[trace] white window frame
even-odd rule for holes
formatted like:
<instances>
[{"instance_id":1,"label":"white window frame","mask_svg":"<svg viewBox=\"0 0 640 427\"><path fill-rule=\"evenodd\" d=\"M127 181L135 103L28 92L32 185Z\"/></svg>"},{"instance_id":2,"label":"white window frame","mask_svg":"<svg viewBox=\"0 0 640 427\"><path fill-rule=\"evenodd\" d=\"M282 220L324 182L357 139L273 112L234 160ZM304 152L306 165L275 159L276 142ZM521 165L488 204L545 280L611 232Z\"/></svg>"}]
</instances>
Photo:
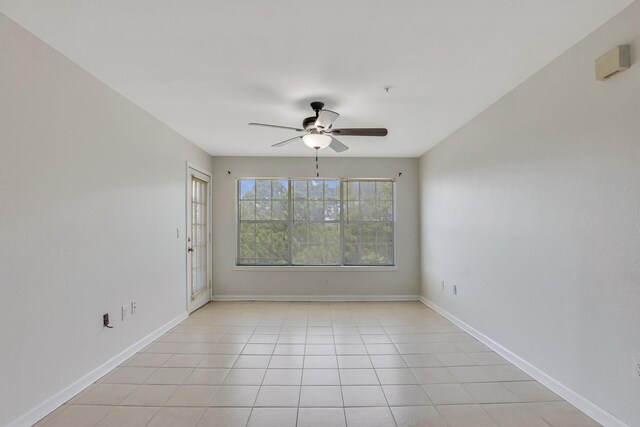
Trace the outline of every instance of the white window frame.
<instances>
[{"instance_id":1,"label":"white window frame","mask_svg":"<svg viewBox=\"0 0 640 427\"><path fill-rule=\"evenodd\" d=\"M308 271L398 271L397 246L397 197L396 180L392 178L345 178L323 177L319 178L307 177L263 177L240 177L235 180L235 224L236 228L235 270L258 270L281 271L301 270ZM289 251L289 264L239 264L240 246L240 183L244 180L288 180L289 219L285 221L290 224L288 241ZM340 184L340 237L341 264L322 264L302 265L292 264L293 258L291 253L293 226L293 184L294 180L338 180ZM392 183L392 199L393 218L391 222L393 235L393 264L370 264L355 265L344 263L344 227L347 223L344 214L346 183L350 181L383 181ZM280 220L272 220L276 223Z\"/></svg>"}]
</instances>

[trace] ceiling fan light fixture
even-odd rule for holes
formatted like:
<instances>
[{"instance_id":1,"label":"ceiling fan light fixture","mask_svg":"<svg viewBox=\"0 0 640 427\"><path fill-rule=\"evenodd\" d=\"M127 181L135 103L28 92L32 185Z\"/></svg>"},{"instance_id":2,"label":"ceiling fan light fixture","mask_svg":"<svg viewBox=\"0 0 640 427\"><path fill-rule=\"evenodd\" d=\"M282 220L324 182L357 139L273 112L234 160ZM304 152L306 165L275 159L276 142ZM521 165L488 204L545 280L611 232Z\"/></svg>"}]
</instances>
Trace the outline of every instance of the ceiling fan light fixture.
<instances>
[{"instance_id":1,"label":"ceiling fan light fixture","mask_svg":"<svg viewBox=\"0 0 640 427\"><path fill-rule=\"evenodd\" d=\"M317 149L321 149L325 148L330 145L331 141L332 141L332 137L327 135L321 134L317 134L309 134L302 137L304 144L311 148Z\"/></svg>"}]
</instances>

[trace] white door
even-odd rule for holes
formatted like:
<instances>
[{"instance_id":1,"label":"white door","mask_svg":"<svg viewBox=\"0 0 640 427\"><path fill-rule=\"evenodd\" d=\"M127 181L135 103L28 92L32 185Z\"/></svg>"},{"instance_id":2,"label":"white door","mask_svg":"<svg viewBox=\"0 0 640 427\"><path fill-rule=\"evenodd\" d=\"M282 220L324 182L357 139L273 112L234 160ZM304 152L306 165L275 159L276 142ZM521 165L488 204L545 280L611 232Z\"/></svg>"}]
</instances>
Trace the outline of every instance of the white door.
<instances>
[{"instance_id":1,"label":"white door","mask_svg":"<svg viewBox=\"0 0 640 427\"><path fill-rule=\"evenodd\" d=\"M211 176L189 165L187 172L187 243L186 247L187 253L187 271L188 311L192 312L211 300L211 270L210 253L211 239L209 219L210 215Z\"/></svg>"}]
</instances>

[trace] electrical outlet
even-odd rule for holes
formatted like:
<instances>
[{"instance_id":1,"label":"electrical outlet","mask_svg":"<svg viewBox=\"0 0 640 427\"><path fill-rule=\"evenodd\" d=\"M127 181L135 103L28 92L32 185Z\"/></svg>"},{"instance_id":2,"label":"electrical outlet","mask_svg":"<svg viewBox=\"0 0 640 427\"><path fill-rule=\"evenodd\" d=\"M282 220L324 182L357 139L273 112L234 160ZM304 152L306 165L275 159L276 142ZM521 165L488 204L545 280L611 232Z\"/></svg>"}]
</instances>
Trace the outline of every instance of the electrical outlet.
<instances>
[{"instance_id":1,"label":"electrical outlet","mask_svg":"<svg viewBox=\"0 0 640 427\"><path fill-rule=\"evenodd\" d=\"M131 312L132 315L136 314L137 308L137 304L134 300L133 302L132 300L130 308Z\"/></svg>"},{"instance_id":2,"label":"electrical outlet","mask_svg":"<svg viewBox=\"0 0 640 427\"><path fill-rule=\"evenodd\" d=\"M453 285L453 294L456 295L457 295L457 285Z\"/></svg>"},{"instance_id":3,"label":"electrical outlet","mask_svg":"<svg viewBox=\"0 0 640 427\"><path fill-rule=\"evenodd\" d=\"M126 320L127 315L128 311L128 307L126 306L122 306L121 309L121 320L124 321Z\"/></svg>"},{"instance_id":4,"label":"electrical outlet","mask_svg":"<svg viewBox=\"0 0 640 427\"><path fill-rule=\"evenodd\" d=\"M640 356L634 356L633 359L633 377L640 380Z\"/></svg>"},{"instance_id":5,"label":"electrical outlet","mask_svg":"<svg viewBox=\"0 0 640 427\"><path fill-rule=\"evenodd\" d=\"M114 327L110 325L109 313L105 313L104 315L103 313L103 326L108 328L112 328Z\"/></svg>"}]
</instances>

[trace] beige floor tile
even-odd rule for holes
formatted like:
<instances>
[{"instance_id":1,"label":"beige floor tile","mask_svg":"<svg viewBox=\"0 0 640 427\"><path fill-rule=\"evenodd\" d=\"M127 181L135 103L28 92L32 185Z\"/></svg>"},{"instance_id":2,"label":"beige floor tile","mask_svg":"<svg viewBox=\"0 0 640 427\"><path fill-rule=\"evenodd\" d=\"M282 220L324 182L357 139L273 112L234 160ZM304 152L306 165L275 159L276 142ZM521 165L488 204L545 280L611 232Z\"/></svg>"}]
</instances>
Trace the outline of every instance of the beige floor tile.
<instances>
[{"instance_id":1,"label":"beige floor tile","mask_svg":"<svg viewBox=\"0 0 640 427\"><path fill-rule=\"evenodd\" d=\"M276 344L246 344L241 352L242 354L265 355L272 355Z\"/></svg>"},{"instance_id":2,"label":"beige floor tile","mask_svg":"<svg viewBox=\"0 0 640 427\"><path fill-rule=\"evenodd\" d=\"M172 357L172 354L166 354L144 353L138 353L122 365L124 366L149 367L160 367L164 365L164 363Z\"/></svg>"},{"instance_id":3,"label":"beige floor tile","mask_svg":"<svg viewBox=\"0 0 640 427\"><path fill-rule=\"evenodd\" d=\"M236 355L205 355L202 360L198 367L201 368L231 368L234 364L238 356Z\"/></svg>"},{"instance_id":4,"label":"beige floor tile","mask_svg":"<svg viewBox=\"0 0 640 427\"><path fill-rule=\"evenodd\" d=\"M185 407L194 406L207 406L213 398L219 386L193 385L183 385L185 386L180 386L164 405L165 406L181 406Z\"/></svg>"},{"instance_id":5,"label":"beige floor tile","mask_svg":"<svg viewBox=\"0 0 640 427\"><path fill-rule=\"evenodd\" d=\"M311 345L315 344L334 345L334 340L333 335L309 335L306 339L306 344Z\"/></svg>"},{"instance_id":6,"label":"beige floor tile","mask_svg":"<svg viewBox=\"0 0 640 427\"><path fill-rule=\"evenodd\" d=\"M212 303L201 308L180 324L90 386L73 399L37 424L47 426L54 421L63 426L88 425L145 425L200 426L293 425L298 417L298 426L365 425L442 425L446 421L450 427L491 425L512 426L593 426L597 424L484 345L419 302L295 302L240 301Z\"/></svg>"},{"instance_id":7,"label":"beige floor tile","mask_svg":"<svg viewBox=\"0 0 640 427\"><path fill-rule=\"evenodd\" d=\"M267 369L231 369L225 378L223 385L261 385L265 374Z\"/></svg>"},{"instance_id":8,"label":"beige floor tile","mask_svg":"<svg viewBox=\"0 0 640 427\"><path fill-rule=\"evenodd\" d=\"M302 373L302 385L340 385L340 377L338 369L304 369Z\"/></svg>"},{"instance_id":9,"label":"beige floor tile","mask_svg":"<svg viewBox=\"0 0 640 427\"><path fill-rule=\"evenodd\" d=\"M321 356L304 356L304 369L338 369L337 358L334 354L330 356L325 355Z\"/></svg>"},{"instance_id":10,"label":"beige floor tile","mask_svg":"<svg viewBox=\"0 0 640 427\"><path fill-rule=\"evenodd\" d=\"M475 361L477 365L509 365L510 363L499 355L497 353L489 351L490 352L477 352L467 353L468 356Z\"/></svg>"},{"instance_id":11,"label":"beige floor tile","mask_svg":"<svg viewBox=\"0 0 640 427\"><path fill-rule=\"evenodd\" d=\"M275 355L270 358L269 368L282 369L301 369L303 366L304 356L285 356Z\"/></svg>"},{"instance_id":12,"label":"beige floor tile","mask_svg":"<svg viewBox=\"0 0 640 427\"><path fill-rule=\"evenodd\" d=\"M262 385L301 385L302 381L302 369L267 369Z\"/></svg>"},{"instance_id":13,"label":"beige floor tile","mask_svg":"<svg viewBox=\"0 0 640 427\"><path fill-rule=\"evenodd\" d=\"M268 367L271 357L272 356L266 355L240 355L236 360L233 368L250 368L255 369L262 368L264 369Z\"/></svg>"},{"instance_id":14,"label":"beige floor tile","mask_svg":"<svg viewBox=\"0 0 640 427\"><path fill-rule=\"evenodd\" d=\"M344 335L334 335L334 341L336 345L341 344L361 344L364 342L359 334L357 335L346 334Z\"/></svg>"},{"instance_id":15,"label":"beige floor tile","mask_svg":"<svg viewBox=\"0 0 640 427\"><path fill-rule=\"evenodd\" d=\"M376 373L378 377L381 384L386 385L391 385L396 384L396 385L419 384L418 380L415 376L410 368L391 368L389 369L376 369Z\"/></svg>"},{"instance_id":16,"label":"beige floor tile","mask_svg":"<svg viewBox=\"0 0 640 427\"><path fill-rule=\"evenodd\" d=\"M346 427L346 423L344 409L340 408L299 408L298 413L298 418L297 427Z\"/></svg>"},{"instance_id":17,"label":"beige floor tile","mask_svg":"<svg viewBox=\"0 0 640 427\"><path fill-rule=\"evenodd\" d=\"M273 354L276 355L305 355L305 344L277 344L274 349Z\"/></svg>"},{"instance_id":18,"label":"beige floor tile","mask_svg":"<svg viewBox=\"0 0 640 427\"><path fill-rule=\"evenodd\" d=\"M477 403L511 403L520 402L520 400L503 385L500 383L466 383L462 385L472 396Z\"/></svg>"},{"instance_id":19,"label":"beige floor tile","mask_svg":"<svg viewBox=\"0 0 640 427\"><path fill-rule=\"evenodd\" d=\"M279 335L278 339L277 344L305 344L306 342L306 335L300 335L293 334L289 335Z\"/></svg>"},{"instance_id":20,"label":"beige floor tile","mask_svg":"<svg viewBox=\"0 0 640 427\"><path fill-rule=\"evenodd\" d=\"M245 334L226 334L221 337L221 338L219 342L223 343L246 344L249 340L251 337L251 335Z\"/></svg>"},{"instance_id":21,"label":"beige floor tile","mask_svg":"<svg viewBox=\"0 0 640 427\"><path fill-rule=\"evenodd\" d=\"M103 379L102 383L109 384L141 384L159 368L151 367L128 367L119 367L115 369Z\"/></svg>"},{"instance_id":22,"label":"beige floor tile","mask_svg":"<svg viewBox=\"0 0 640 427\"><path fill-rule=\"evenodd\" d=\"M354 369L373 368L370 357L367 355L338 355L337 358L338 364L340 369Z\"/></svg>"},{"instance_id":23,"label":"beige floor tile","mask_svg":"<svg viewBox=\"0 0 640 427\"><path fill-rule=\"evenodd\" d=\"M299 407L343 407L342 391L340 386L301 386L300 402Z\"/></svg>"},{"instance_id":24,"label":"beige floor tile","mask_svg":"<svg viewBox=\"0 0 640 427\"><path fill-rule=\"evenodd\" d=\"M395 427L396 424L389 408L387 407L355 407L351 408L344 408L348 427Z\"/></svg>"},{"instance_id":25,"label":"beige floor tile","mask_svg":"<svg viewBox=\"0 0 640 427\"><path fill-rule=\"evenodd\" d=\"M275 344L278 340L278 334L256 334L252 335L248 342L248 343L255 344Z\"/></svg>"},{"instance_id":26,"label":"beige floor tile","mask_svg":"<svg viewBox=\"0 0 640 427\"><path fill-rule=\"evenodd\" d=\"M194 368L198 366L202 361L204 359L204 355L200 354L176 354L171 357L162 367L190 367Z\"/></svg>"},{"instance_id":27,"label":"beige floor tile","mask_svg":"<svg viewBox=\"0 0 640 427\"><path fill-rule=\"evenodd\" d=\"M214 368L197 368L184 380L183 384L188 385L219 385L223 384L224 379L228 373L230 369Z\"/></svg>"},{"instance_id":28,"label":"beige floor tile","mask_svg":"<svg viewBox=\"0 0 640 427\"><path fill-rule=\"evenodd\" d=\"M436 405L461 404L471 404L476 402L473 398L462 385L457 383L455 384L431 384L423 385L423 388L431 400Z\"/></svg>"},{"instance_id":29,"label":"beige floor tile","mask_svg":"<svg viewBox=\"0 0 640 427\"><path fill-rule=\"evenodd\" d=\"M309 356L320 355L336 355L336 350L334 345L322 344L306 344L304 354Z\"/></svg>"},{"instance_id":30,"label":"beige floor tile","mask_svg":"<svg viewBox=\"0 0 640 427\"><path fill-rule=\"evenodd\" d=\"M161 408L149 422L148 427L195 427L204 413L205 408L200 408L169 407L165 408Z\"/></svg>"},{"instance_id":31,"label":"beige floor tile","mask_svg":"<svg viewBox=\"0 0 640 427\"><path fill-rule=\"evenodd\" d=\"M380 383L376 374L375 370L371 369L339 369L340 377L340 383L343 385L379 385Z\"/></svg>"},{"instance_id":32,"label":"beige floor tile","mask_svg":"<svg viewBox=\"0 0 640 427\"><path fill-rule=\"evenodd\" d=\"M367 355L368 353L365 345L361 344L336 344L335 346L336 350L336 354L341 355Z\"/></svg>"},{"instance_id":33,"label":"beige floor tile","mask_svg":"<svg viewBox=\"0 0 640 427\"><path fill-rule=\"evenodd\" d=\"M392 407L391 410L398 427L446 427L446 424L434 406L405 406L403 407Z\"/></svg>"},{"instance_id":34,"label":"beige floor tile","mask_svg":"<svg viewBox=\"0 0 640 427\"><path fill-rule=\"evenodd\" d=\"M435 354L435 357L441 362L442 366L473 366L478 364L474 360L465 353L441 353L439 354Z\"/></svg>"},{"instance_id":35,"label":"beige floor tile","mask_svg":"<svg viewBox=\"0 0 640 427\"><path fill-rule=\"evenodd\" d=\"M494 404L482 405L483 409L502 427L548 427L549 425L534 411L525 405L517 403L511 403L507 404Z\"/></svg>"},{"instance_id":36,"label":"beige floor tile","mask_svg":"<svg viewBox=\"0 0 640 427\"><path fill-rule=\"evenodd\" d=\"M430 354L412 354L410 355L404 355L403 358L406 363L408 367L439 367L443 365L434 355Z\"/></svg>"},{"instance_id":37,"label":"beige floor tile","mask_svg":"<svg viewBox=\"0 0 640 427\"><path fill-rule=\"evenodd\" d=\"M559 401L563 400L559 396L536 381L524 381L522 382L506 382L502 384L520 399L518 400L524 402L544 402Z\"/></svg>"},{"instance_id":38,"label":"beige floor tile","mask_svg":"<svg viewBox=\"0 0 640 427\"><path fill-rule=\"evenodd\" d=\"M194 370L193 368L159 368L156 372L151 375L145 382L147 384L173 384L178 385L183 383L186 379Z\"/></svg>"},{"instance_id":39,"label":"beige floor tile","mask_svg":"<svg viewBox=\"0 0 640 427\"><path fill-rule=\"evenodd\" d=\"M399 354L398 350L394 344L365 344L367 351L370 355L388 355Z\"/></svg>"},{"instance_id":40,"label":"beige floor tile","mask_svg":"<svg viewBox=\"0 0 640 427\"><path fill-rule=\"evenodd\" d=\"M373 334L369 335L362 335L363 342L366 344L382 344L391 343L391 341L388 336L389 335L383 334Z\"/></svg>"},{"instance_id":41,"label":"beige floor tile","mask_svg":"<svg viewBox=\"0 0 640 427\"><path fill-rule=\"evenodd\" d=\"M300 390L300 386L262 386L259 391L254 407L297 407L299 402Z\"/></svg>"},{"instance_id":42,"label":"beige floor tile","mask_svg":"<svg viewBox=\"0 0 640 427\"><path fill-rule=\"evenodd\" d=\"M412 368L415 376L421 384L448 383L456 383L457 381L446 368L437 368Z\"/></svg>"},{"instance_id":43,"label":"beige floor tile","mask_svg":"<svg viewBox=\"0 0 640 427\"><path fill-rule=\"evenodd\" d=\"M421 386L417 385L386 385L382 387L389 406L418 406L431 405L432 403Z\"/></svg>"},{"instance_id":44,"label":"beige floor tile","mask_svg":"<svg viewBox=\"0 0 640 427\"><path fill-rule=\"evenodd\" d=\"M260 387L258 386L220 386L209 406L234 407L251 407L253 406Z\"/></svg>"},{"instance_id":45,"label":"beige floor tile","mask_svg":"<svg viewBox=\"0 0 640 427\"><path fill-rule=\"evenodd\" d=\"M252 408L221 408L207 408L204 414L196 427L245 427L249 418Z\"/></svg>"},{"instance_id":46,"label":"beige floor tile","mask_svg":"<svg viewBox=\"0 0 640 427\"><path fill-rule=\"evenodd\" d=\"M138 406L163 406L178 388L178 385L142 385L138 387L122 401L121 405Z\"/></svg>"},{"instance_id":47,"label":"beige floor tile","mask_svg":"<svg viewBox=\"0 0 640 427\"><path fill-rule=\"evenodd\" d=\"M487 366L483 366L484 370L492 377L494 381L529 381L533 379L518 368L512 365L489 365Z\"/></svg>"},{"instance_id":48,"label":"beige floor tile","mask_svg":"<svg viewBox=\"0 0 640 427\"><path fill-rule=\"evenodd\" d=\"M499 427L488 414L483 410L481 406L476 404L477 405L452 405L436 406L438 411L449 427Z\"/></svg>"},{"instance_id":49,"label":"beige floor tile","mask_svg":"<svg viewBox=\"0 0 640 427\"><path fill-rule=\"evenodd\" d=\"M297 408L254 408L250 416L247 427L295 427L297 418Z\"/></svg>"},{"instance_id":50,"label":"beige floor tile","mask_svg":"<svg viewBox=\"0 0 640 427\"><path fill-rule=\"evenodd\" d=\"M535 411L539 415L549 424L554 427L596 427L600 425L568 403L563 401L561 402L527 403L527 406Z\"/></svg>"},{"instance_id":51,"label":"beige floor tile","mask_svg":"<svg viewBox=\"0 0 640 427\"><path fill-rule=\"evenodd\" d=\"M67 405L55 416L47 421L44 425L46 427L85 427L94 426L104 418L113 408L108 406L78 405Z\"/></svg>"},{"instance_id":52,"label":"beige floor tile","mask_svg":"<svg viewBox=\"0 0 640 427\"><path fill-rule=\"evenodd\" d=\"M112 409L95 427L145 427L155 414L156 414L160 408L154 407L126 407L120 406Z\"/></svg>"},{"instance_id":53,"label":"beige floor tile","mask_svg":"<svg viewBox=\"0 0 640 427\"><path fill-rule=\"evenodd\" d=\"M399 355L371 355L370 358L373 365L375 369L384 368L401 368L408 367L403 357Z\"/></svg>"},{"instance_id":54,"label":"beige floor tile","mask_svg":"<svg viewBox=\"0 0 640 427\"><path fill-rule=\"evenodd\" d=\"M344 402L344 406L357 407L371 406L373 407L378 406L383 406L387 405L387 402L381 386L343 386L342 390Z\"/></svg>"},{"instance_id":55,"label":"beige floor tile","mask_svg":"<svg viewBox=\"0 0 640 427\"><path fill-rule=\"evenodd\" d=\"M467 383L468 382L487 382L498 381L486 371L484 366L467 366L465 367L451 367L447 368L450 373L455 379L453 382Z\"/></svg>"},{"instance_id":56,"label":"beige floor tile","mask_svg":"<svg viewBox=\"0 0 640 427\"><path fill-rule=\"evenodd\" d=\"M94 405L118 405L130 394L137 388L137 385L113 384L98 384L88 390L82 392L72 399L70 403L77 405L87 404Z\"/></svg>"}]
</instances>

